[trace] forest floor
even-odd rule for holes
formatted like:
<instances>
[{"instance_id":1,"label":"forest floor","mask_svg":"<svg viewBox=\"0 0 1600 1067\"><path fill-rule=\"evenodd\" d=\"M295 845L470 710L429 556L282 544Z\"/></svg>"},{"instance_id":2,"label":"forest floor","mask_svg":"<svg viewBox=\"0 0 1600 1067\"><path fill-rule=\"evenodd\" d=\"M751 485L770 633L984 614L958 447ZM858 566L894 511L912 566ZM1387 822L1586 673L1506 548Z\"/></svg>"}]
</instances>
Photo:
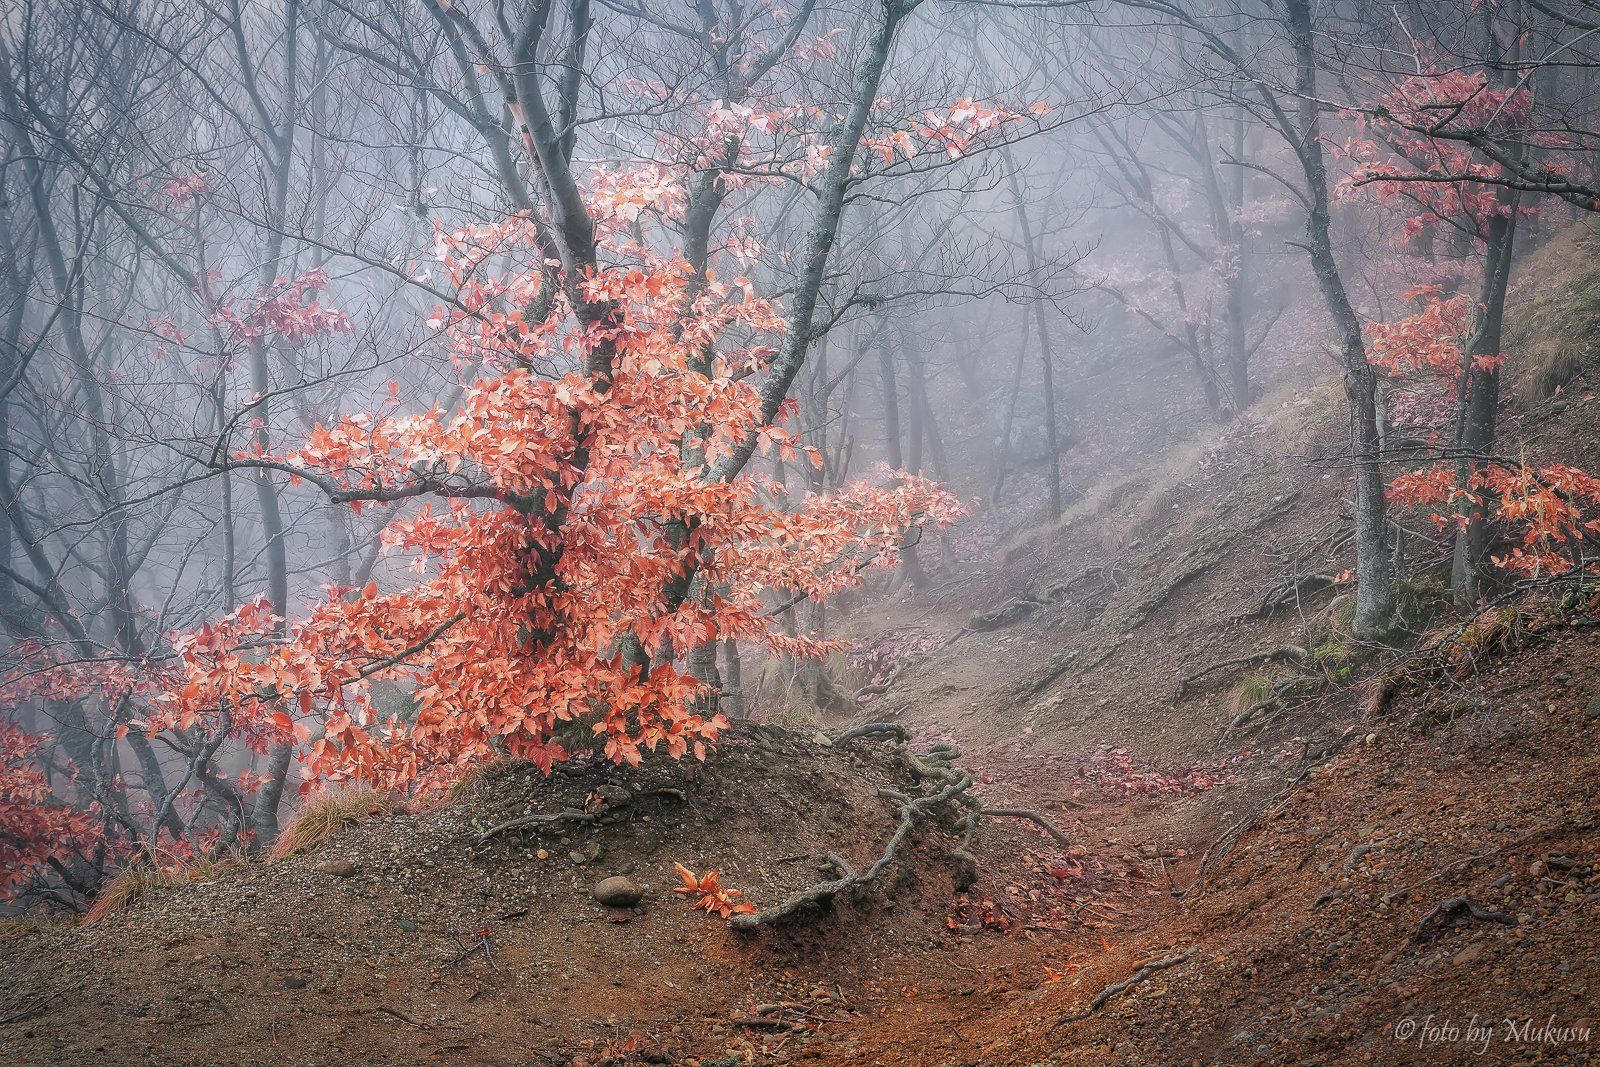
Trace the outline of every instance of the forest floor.
<instances>
[{"instance_id":1,"label":"forest floor","mask_svg":"<svg viewBox=\"0 0 1600 1067\"><path fill-rule=\"evenodd\" d=\"M1311 417L1330 397L1290 381L1223 428L1195 416L1181 368L1109 370L1106 396L1134 375L1154 382L1137 412L1087 402L1078 422L1063 522L985 512L930 565L932 583L860 606L845 620L867 698L857 712L778 726L741 723L710 760L626 770L580 762L547 779L516 763L491 767L436 806L370 817L302 855L215 866L178 885L158 886L92 925L11 922L0 939L0 1058L35 1064L837 1064L921 1065L1589 1062L1600 986L1600 627L1593 613L1508 612L1478 640L1470 671L1433 671L1427 657L1357 655L1337 634L1350 595L1336 577L1348 565L1335 426ZM914 787L888 741L834 742L850 723L900 723L916 751L952 743L986 807L1029 807L1060 827L1068 844L1019 819L986 817L974 843L978 882L957 888L956 826L930 819L878 880L811 923L742 933L673 892L678 862L768 907L822 878L830 851L862 870L884 849L897 813L880 791ZM1561 395L1507 414L1518 447L1583 465L1600 461L1600 369L1589 362ZM1419 617L1435 609L1427 531L1418 531L1408 603ZM1233 728L1242 694L1294 678L1284 702ZM526 812L604 815L530 832L484 833ZM632 879L643 898L630 908L598 904L594 884L611 875ZM1189 678L1220 660L1290 649L1299 653ZM1018 500L1041 500L1037 470L1012 489Z\"/></svg>"}]
</instances>

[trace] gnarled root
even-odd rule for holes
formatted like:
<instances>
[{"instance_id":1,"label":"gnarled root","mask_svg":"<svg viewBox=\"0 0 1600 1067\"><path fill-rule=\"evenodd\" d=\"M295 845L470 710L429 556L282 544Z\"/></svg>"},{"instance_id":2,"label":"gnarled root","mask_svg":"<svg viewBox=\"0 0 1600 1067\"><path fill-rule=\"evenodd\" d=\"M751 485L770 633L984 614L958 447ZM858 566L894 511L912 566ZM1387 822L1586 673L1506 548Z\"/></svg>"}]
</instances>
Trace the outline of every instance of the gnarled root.
<instances>
[{"instance_id":1,"label":"gnarled root","mask_svg":"<svg viewBox=\"0 0 1600 1067\"><path fill-rule=\"evenodd\" d=\"M1291 645L1285 645L1228 659L1213 663L1183 678L1178 684L1176 695L1181 699L1197 688L1199 683L1213 673L1229 667L1253 667L1279 662L1299 664L1304 662L1309 654L1304 649Z\"/></svg>"},{"instance_id":2,"label":"gnarled root","mask_svg":"<svg viewBox=\"0 0 1600 1067\"><path fill-rule=\"evenodd\" d=\"M532 830L536 832L544 832L571 825L587 825L595 823L598 819L597 815L585 812L566 811L554 813L534 813L514 818L488 828L479 835L476 843L481 845L500 835L519 830Z\"/></svg>"},{"instance_id":3,"label":"gnarled root","mask_svg":"<svg viewBox=\"0 0 1600 1067\"><path fill-rule=\"evenodd\" d=\"M759 912L737 915L730 920L734 928L747 930L784 923L802 914L825 908L838 896L873 882L895 859L901 847L923 817L950 804L960 813L960 835L953 851L957 889L969 887L977 878L977 861L969 849L984 814L1024 819L1036 823L1058 842L1067 843L1067 836L1036 811L1010 808L987 809L969 792L975 781L971 773L954 765L961 753L954 746L941 742L920 756L903 748L911 736L903 727L892 723L867 723L843 732L835 743L844 744L867 739L885 739L902 746L897 756L920 792L912 794L886 789L879 793L897 806L897 819L894 830L879 857L866 870L858 871L838 853L829 853L825 860L837 877L814 884Z\"/></svg>"},{"instance_id":4,"label":"gnarled root","mask_svg":"<svg viewBox=\"0 0 1600 1067\"><path fill-rule=\"evenodd\" d=\"M1516 925L1516 918L1506 913L1487 909L1464 895L1445 899L1422 919L1413 936L1413 943L1422 943L1430 939L1438 930L1462 914L1481 922L1491 922L1506 925Z\"/></svg>"}]
</instances>

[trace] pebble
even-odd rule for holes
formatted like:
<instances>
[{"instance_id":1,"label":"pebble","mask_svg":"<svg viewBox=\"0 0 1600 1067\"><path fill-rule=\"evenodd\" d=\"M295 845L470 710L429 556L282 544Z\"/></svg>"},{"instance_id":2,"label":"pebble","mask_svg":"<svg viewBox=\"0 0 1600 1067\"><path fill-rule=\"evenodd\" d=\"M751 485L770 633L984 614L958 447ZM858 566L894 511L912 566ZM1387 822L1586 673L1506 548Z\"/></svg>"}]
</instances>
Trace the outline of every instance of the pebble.
<instances>
[{"instance_id":1,"label":"pebble","mask_svg":"<svg viewBox=\"0 0 1600 1067\"><path fill-rule=\"evenodd\" d=\"M643 898L643 889L629 877L619 875L606 878L595 884L592 890L593 897L600 904L612 907L628 907L638 904Z\"/></svg>"},{"instance_id":2,"label":"pebble","mask_svg":"<svg viewBox=\"0 0 1600 1067\"><path fill-rule=\"evenodd\" d=\"M359 866L352 861L347 859L332 859L319 864L317 869L322 873L339 878L350 878L359 872Z\"/></svg>"}]
</instances>

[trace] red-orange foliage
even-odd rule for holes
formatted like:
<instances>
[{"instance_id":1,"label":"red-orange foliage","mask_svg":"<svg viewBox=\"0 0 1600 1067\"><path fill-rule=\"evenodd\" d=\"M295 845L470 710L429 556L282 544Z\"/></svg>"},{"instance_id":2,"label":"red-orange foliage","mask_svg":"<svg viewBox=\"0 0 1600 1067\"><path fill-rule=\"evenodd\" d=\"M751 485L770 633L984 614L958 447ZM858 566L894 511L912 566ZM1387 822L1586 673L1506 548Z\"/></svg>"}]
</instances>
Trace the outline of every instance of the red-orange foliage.
<instances>
[{"instance_id":1,"label":"red-orange foliage","mask_svg":"<svg viewBox=\"0 0 1600 1067\"><path fill-rule=\"evenodd\" d=\"M1389 490L1392 501L1404 505L1435 508L1431 519L1439 525L1461 524L1466 517L1449 511L1449 506L1466 493L1481 495L1488 501L1490 517L1520 531L1520 542L1504 555L1491 557L1494 564L1526 578L1564 574L1572 571L1583 557L1572 554L1586 537L1600 536L1600 479L1570 466L1555 464L1539 466L1494 462L1475 466L1467 487L1458 487L1454 465L1439 464L1394 478Z\"/></svg>"},{"instance_id":2,"label":"red-orange foliage","mask_svg":"<svg viewBox=\"0 0 1600 1067\"><path fill-rule=\"evenodd\" d=\"M1466 219L1478 225L1507 210L1491 180L1503 177L1503 167L1482 158L1469 144L1437 135L1443 130L1468 129L1496 132L1516 129L1529 115L1533 97L1523 88L1506 89L1489 84L1486 75L1459 70L1428 70L1399 80L1360 120L1368 136L1351 140L1344 151L1357 165L1341 185L1346 190L1357 185L1375 184L1379 199L1390 203L1404 198L1412 209L1399 234L1407 240L1447 219Z\"/></svg>"},{"instance_id":3,"label":"red-orange foliage","mask_svg":"<svg viewBox=\"0 0 1600 1067\"><path fill-rule=\"evenodd\" d=\"M34 757L43 740L10 721L0 720L0 901L8 898L53 860L63 862L91 847L98 837L97 822L91 813L66 807L53 801L47 778Z\"/></svg>"},{"instance_id":4,"label":"red-orange foliage","mask_svg":"<svg viewBox=\"0 0 1600 1067\"><path fill-rule=\"evenodd\" d=\"M1422 301L1422 309L1416 313L1386 323L1376 322L1366 324L1369 359L1376 366L1396 378L1417 374L1442 382L1453 393L1459 388L1466 337L1472 326L1473 308L1471 299L1462 294L1446 297L1437 285L1417 285L1401 293L1402 299ZM1500 357L1480 357L1491 366L1498 365Z\"/></svg>"},{"instance_id":5,"label":"red-orange foliage","mask_svg":"<svg viewBox=\"0 0 1600 1067\"><path fill-rule=\"evenodd\" d=\"M456 409L402 413L397 387L381 410L317 428L300 448L283 455L240 457L306 477L354 508L424 498L422 506L398 513L381 535L387 551L409 555L416 580L404 589L337 589L278 640L275 617L260 603L174 640L178 658L151 729L225 725L249 742L312 732L300 720L315 718L324 729L309 747L307 774L328 779L364 779L386 788L439 787L476 762L504 753L529 758L546 768L567 754L552 734L568 721L586 723L615 761L638 762L644 749L702 756L725 721L691 710L702 687L673 661L698 643L729 637L800 655L823 655L835 646L778 631L758 596L774 586L820 599L860 581L861 566L892 566L908 529L953 521L963 512L955 498L924 479L895 472L885 488L857 484L786 507L783 487L755 475L713 478L709 468L748 435L796 460L803 449L785 429L762 423L756 384L783 320L744 278L699 285L683 262L653 257L626 238L619 223L601 229L620 265L592 272L575 287L585 302L612 309L600 322L574 327L568 288L554 290L526 217L439 234L440 259L458 299L432 316L457 366L486 368ZM632 213L642 200L669 212L679 201L666 184L607 177L603 219ZM412 683L419 709L414 721L380 720L362 694L379 677ZM631 633L655 665L631 666L620 644ZM551 311L534 322L525 316L543 297ZM612 354L606 372L592 369L596 351ZM695 594L672 593L692 576Z\"/></svg>"},{"instance_id":6,"label":"red-orange foliage","mask_svg":"<svg viewBox=\"0 0 1600 1067\"><path fill-rule=\"evenodd\" d=\"M714 870L699 876L679 862L674 864L683 884L673 890L679 894L698 897L693 907L726 919L736 914L749 914L757 911L753 905L739 899L743 895L741 891L726 888L720 885L720 871Z\"/></svg>"}]
</instances>

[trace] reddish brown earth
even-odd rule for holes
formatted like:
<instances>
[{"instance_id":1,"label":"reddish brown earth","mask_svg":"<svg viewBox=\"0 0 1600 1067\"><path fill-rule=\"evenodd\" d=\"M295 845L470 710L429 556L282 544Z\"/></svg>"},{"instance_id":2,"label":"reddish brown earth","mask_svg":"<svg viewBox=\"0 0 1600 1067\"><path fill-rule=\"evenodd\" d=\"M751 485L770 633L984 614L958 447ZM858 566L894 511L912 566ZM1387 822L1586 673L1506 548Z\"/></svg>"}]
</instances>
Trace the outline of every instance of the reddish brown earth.
<instances>
[{"instance_id":1,"label":"reddish brown earth","mask_svg":"<svg viewBox=\"0 0 1600 1067\"><path fill-rule=\"evenodd\" d=\"M1042 528L1038 469L1023 473L1006 509L980 509L926 589L877 593L843 620L846 635L883 652L855 680L885 682L858 710L793 728L741 726L706 764L650 765L638 772L580 765L547 781L523 766L494 766L445 804L367 821L307 855L218 868L83 926L12 923L0 941L0 1058L38 1064L849 1064L920 1065L1585 1062L1595 1056L1600 964L1600 836L1594 822L1600 718L1600 629L1593 601L1561 616L1531 605L1469 664L1442 672L1404 646L1347 662L1334 635L1349 594L1320 586L1263 613L1264 597L1296 578L1344 570L1337 420L1310 417L1334 399L1274 370L1276 386L1245 416L1219 428L1200 418L1182 367L1108 364L1082 381L1065 521ZM980 881L957 893L948 819L924 825L877 883L809 923L741 934L671 891L678 861L769 906L816 879L829 850L864 868L884 847L895 813L878 789L908 786L886 743L824 744L852 722L900 722L921 750L940 740L958 744L986 805L1030 807L1054 821L1069 846L1016 819L987 818L974 845ZM1507 409L1507 445L1586 466L1600 462L1600 372L1590 358L1561 394ZM1226 731L1247 666L1226 668L1178 694L1181 680L1215 661L1287 645L1306 648L1315 686L1263 721ZM611 824L477 844L481 830L515 814L581 809L620 787L632 796ZM637 909L606 909L592 899L592 884L616 873L650 886ZM1441 609L1426 575L1440 549L1419 526L1410 547L1420 612ZM986 429L950 426L952 455L979 451ZM1377 707L1376 673L1404 678ZM1144 391L1136 409L1114 402L1137 379ZM974 628L975 615L1010 612L1009 622Z\"/></svg>"}]
</instances>

